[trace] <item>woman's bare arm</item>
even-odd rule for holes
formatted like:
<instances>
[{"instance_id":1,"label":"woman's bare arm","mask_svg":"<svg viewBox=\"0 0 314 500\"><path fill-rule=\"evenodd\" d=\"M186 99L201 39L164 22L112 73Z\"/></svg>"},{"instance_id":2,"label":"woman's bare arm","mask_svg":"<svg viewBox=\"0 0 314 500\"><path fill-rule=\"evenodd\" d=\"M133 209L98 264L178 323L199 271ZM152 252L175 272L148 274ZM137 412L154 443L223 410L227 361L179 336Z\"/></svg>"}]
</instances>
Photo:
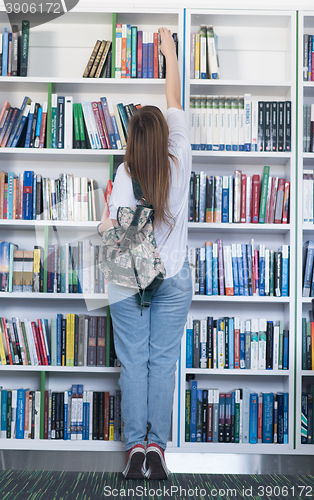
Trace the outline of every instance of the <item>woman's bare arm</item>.
<instances>
[{"instance_id":1,"label":"woman's bare arm","mask_svg":"<svg viewBox=\"0 0 314 500\"><path fill-rule=\"evenodd\" d=\"M177 58L176 53L175 43L173 39L170 31L166 28L160 28L159 31L161 39L160 51L164 54L166 61L166 90L167 108L174 107L182 110L181 101L181 87L179 70Z\"/></svg>"}]
</instances>

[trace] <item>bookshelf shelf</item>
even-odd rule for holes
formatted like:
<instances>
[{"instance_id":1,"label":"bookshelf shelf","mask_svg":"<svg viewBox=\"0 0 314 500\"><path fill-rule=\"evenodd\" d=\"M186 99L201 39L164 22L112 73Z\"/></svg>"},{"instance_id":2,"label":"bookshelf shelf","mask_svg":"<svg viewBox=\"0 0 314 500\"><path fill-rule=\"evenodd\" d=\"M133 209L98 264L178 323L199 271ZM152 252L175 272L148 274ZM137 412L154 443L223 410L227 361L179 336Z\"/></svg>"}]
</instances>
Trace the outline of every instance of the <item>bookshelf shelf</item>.
<instances>
[{"instance_id":1,"label":"bookshelf shelf","mask_svg":"<svg viewBox=\"0 0 314 500\"><path fill-rule=\"evenodd\" d=\"M106 158L110 159L110 156L124 156L126 150L110 150L104 149L100 150L84 149L49 149L45 148L41 149L15 148L0 148L0 161L16 160L39 161L47 160L47 162L56 161L64 161L87 162L99 162ZM45 164L41 165L45 168Z\"/></svg>"},{"instance_id":2,"label":"bookshelf shelf","mask_svg":"<svg viewBox=\"0 0 314 500\"><path fill-rule=\"evenodd\" d=\"M34 228L40 228L44 229L46 227L67 228L65 229L70 230L77 231L78 229L83 231L92 230L94 234L100 221L60 221L42 220L38 221L34 220L12 220L0 219L0 228L15 229L24 229L34 230Z\"/></svg>"},{"instance_id":3,"label":"bookshelf shelf","mask_svg":"<svg viewBox=\"0 0 314 500\"><path fill-rule=\"evenodd\" d=\"M0 442L2 450L27 450L58 451L62 452L67 451L106 451L110 452L117 451L124 451L125 449L124 442L114 441L83 440L69 440L65 441L61 439L57 440L51 439L50 440L44 439L24 439L10 439L6 440L2 439Z\"/></svg>"},{"instance_id":4,"label":"bookshelf shelf","mask_svg":"<svg viewBox=\"0 0 314 500\"><path fill-rule=\"evenodd\" d=\"M256 370L234 369L218 369L186 368L186 374L190 374L210 376L212 375L215 376L220 375L227 376L258 376L283 377L287 377L291 375L289 370Z\"/></svg>"},{"instance_id":5,"label":"bookshelf shelf","mask_svg":"<svg viewBox=\"0 0 314 500\"><path fill-rule=\"evenodd\" d=\"M301 375L304 376L314 376L314 370L302 370Z\"/></svg>"},{"instance_id":6,"label":"bookshelf shelf","mask_svg":"<svg viewBox=\"0 0 314 500\"><path fill-rule=\"evenodd\" d=\"M7 292L0 292L0 298L7 299L19 299L44 300L48 299L59 300L86 300L107 301L108 299L107 294L87 294L53 293L43 293L11 292L13 293Z\"/></svg>"},{"instance_id":7,"label":"bookshelf shelf","mask_svg":"<svg viewBox=\"0 0 314 500\"><path fill-rule=\"evenodd\" d=\"M19 372L34 372L67 373L85 373L108 374L115 374L120 373L121 370L120 367L103 367L81 366L70 367L68 366L49 366L43 365L39 366L25 365L0 365L0 371Z\"/></svg>"},{"instance_id":8,"label":"bookshelf shelf","mask_svg":"<svg viewBox=\"0 0 314 500\"><path fill-rule=\"evenodd\" d=\"M188 229L192 231L204 230L217 231L215 230L228 231L245 232L249 231L251 232L255 231L268 232L278 232L288 233L291 228L290 224L247 224L225 223L206 223L188 222Z\"/></svg>"},{"instance_id":9,"label":"bookshelf shelf","mask_svg":"<svg viewBox=\"0 0 314 500\"><path fill-rule=\"evenodd\" d=\"M251 297L243 296L226 296L220 295L214 296L198 295L194 295L192 300L195 302L228 302L233 303L233 302L261 303L261 304L266 303L290 303L290 297L277 297L249 296Z\"/></svg>"}]
</instances>

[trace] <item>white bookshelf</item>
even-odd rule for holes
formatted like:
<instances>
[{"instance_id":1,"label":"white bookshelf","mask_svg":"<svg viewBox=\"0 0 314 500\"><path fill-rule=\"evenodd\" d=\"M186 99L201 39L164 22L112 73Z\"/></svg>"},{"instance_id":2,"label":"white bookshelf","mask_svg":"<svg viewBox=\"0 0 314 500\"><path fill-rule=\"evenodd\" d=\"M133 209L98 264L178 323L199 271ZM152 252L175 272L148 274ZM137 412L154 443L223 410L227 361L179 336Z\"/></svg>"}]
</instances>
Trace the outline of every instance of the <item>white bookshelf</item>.
<instances>
[{"instance_id":1,"label":"white bookshelf","mask_svg":"<svg viewBox=\"0 0 314 500\"><path fill-rule=\"evenodd\" d=\"M48 86L52 83L52 92L61 95L72 95L75 102L100 100L102 96L110 96L113 103L155 104L166 113L165 79L83 79L82 76L97 39L112 40L113 9L98 2L77 7L65 16L31 29L27 77L0 77L0 102L9 101L11 106L20 107L25 95L42 104L48 97ZM102 195L113 167L117 167L123 158L124 151L106 150L67 150L7 148L0 148L0 168L15 173L31 170L44 177L55 178L64 172L95 179L100 190L96 218L100 220L102 212ZM0 366L0 384L6 389L16 389L27 386L32 390L49 389L58 392L71 389L72 383L83 383L83 390L108 391L113 395L118 388L119 368L30 366ZM27 294L9 293L0 293L2 315L9 318L16 316L33 320L46 317L49 321L59 313L83 313L93 315L106 315L108 300L107 294L100 295L32 293ZM50 234L57 233L62 244L72 242L88 236L96 244L102 243L96 231L97 222L81 222L0 220L1 239L14 242L18 240L19 248L31 250L37 242L42 242L47 226ZM183 8L136 8L128 7L115 9L117 23L129 23L145 31L155 31L164 25L178 34L178 55L181 77L183 64ZM7 449L75 451L121 451L125 450L123 442L43 440L0 440L0 449ZM178 373L174 398L172 426L168 444L169 449L177 447L178 423ZM2 3L0 9L0 32L6 27L11 28Z\"/></svg>"},{"instance_id":2,"label":"white bookshelf","mask_svg":"<svg viewBox=\"0 0 314 500\"><path fill-rule=\"evenodd\" d=\"M308 323L312 298L306 298L302 297L303 280L303 244L308 240L314 239L314 224L303 224L303 169L313 169L314 165L314 153L307 153L303 152L303 105L314 103L314 82L310 81L303 81L303 34L314 34L314 11L299 11L298 68L298 122L299 126L298 141L298 191L297 230L297 271L296 302L297 306L296 325L297 330L296 343L296 423L296 449L298 453L310 455L314 454L314 446L309 444L301 444L301 402L302 392L306 390L306 384L314 384L314 371L308 370L302 370L302 318L305 317Z\"/></svg>"},{"instance_id":3,"label":"white bookshelf","mask_svg":"<svg viewBox=\"0 0 314 500\"><path fill-rule=\"evenodd\" d=\"M209 175L229 175L239 168L247 175L262 174L263 166L270 165L270 175L283 177L290 181L290 223L286 225L252 224L223 224L189 223L189 246L202 247L206 242L222 238L224 243L249 243L253 237L255 246L261 243L275 251L283 244L290 244L290 294L289 298L261 297L194 296L190 312L194 319L205 319L208 315L215 318L239 316L241 320L263 317L274 321L283 320L285 329L289 329L289 370L230 370L186 368L186 344L184 335L181 350L180 418L180 451L226 453L290 454L294 447L294 389L295 301L295 252L296 230L295 212L296 182L295 142L296 132L296 49L296 13L292 11L186 9L186 40L185 109L189 112L190 95L213 95L236 96L249 92L254 100L292 100L292 152L248 152L192 151L192 169L196 172L205 171ZM230 392L236 388L248 387L251 392L289 392L289 443L284 445L273 444L197 443L185 442L185 391L190 388L190 382L185 381L187 375L194 375L198 383L198 389L217 389L221 392ZM190 79L190 34L199 32L200 25L212 25L218 37L218 50L221 80L204 80Z\"/></svg>"}]
</instances>

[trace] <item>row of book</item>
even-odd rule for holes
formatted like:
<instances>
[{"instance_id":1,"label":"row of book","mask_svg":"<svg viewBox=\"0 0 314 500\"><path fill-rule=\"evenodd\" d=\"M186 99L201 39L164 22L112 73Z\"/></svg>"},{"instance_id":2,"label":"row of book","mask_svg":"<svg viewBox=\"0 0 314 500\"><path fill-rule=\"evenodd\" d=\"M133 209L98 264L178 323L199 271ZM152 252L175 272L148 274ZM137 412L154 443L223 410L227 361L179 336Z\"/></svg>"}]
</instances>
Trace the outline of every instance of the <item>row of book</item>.
<instances>
[{"instance_id":1,"label":"row of book","mask_svg":"<svg viewBox=\"0 0 314 500\"><path fill-rule=\"evenodd\" d=\"M98 191L95 180L84 177L76 177L72 174L68 174L64 173L60 174L58 179L54 179L46 178L31 171L25 171L17 175L12 172L6 172L2 171L0 174L0 219L41 220L86 221L97 221L96 207L98 206Z\"/></svg>"},{"instance_id":2,"label":"row of book","mask_svg":"<svg viewBox=\"0 0 314 500\"><path fill-rule=\"evenodd\" d=\"M303 212L303 224L313 224L314 218L314 173L313 169L304 169L303 172L302 198Z\"/></svg>"},{"instance_id":3,"label":"row of book","mask_svg":"<svg viewBox=\"0 0 314 500\"><path fill-rule=\"evenodd\" d=\"M117 23L115 37L115 78L165 78L166 67L165 62L165 58L160 49L160 36L158 32L150 32L139 30L137 26L133 26L130 24L125 24ZM177 33L173 33L172 36L176 46L176 51L178 55L178 40Z\"/></svg>"},{"instance_id":4,"label":"row of book","mask_svg":"<svg viewBox=\"0 0 314 500\"><path fill-rule=\"evenodd\" d=\"M79 240L76 245L66 244L61 246L57 244L53 245L45 244L44 248L36 245L32 251L19 250L13 243L0 241L0 292L72 293L77 294L102 294L107 292L107 283L99 267L99 257L100 245L92 245L91 240Z\"/></svg>"},{"instance_id":5,"label":"row of book","mask_svg":"<svg viewBox=\"0 0 314 500\"><path fill-rule=\"evenodd\" d=\"M303 248L303 286L302 297L314 297L314 270L313 266L314 258L314 240L309 240L304 243Z\"/></svg>"},{"instance_id":6,"label":"row of book","mask_svg":"<svg viewBox=\"0 0 314 500\"><path fill-rule=\"evenodd\" d=\"M186 330L186 367L190 368L266 370L287 370L289 366L289 331L283 328L283 321L269 321L264 318L241 321L239 317L225 317L215 320L211 317L200 320L188 315Z\"/></svg>"},{"instance_id":7,"label":"row of book","mask_svg":"<svg viewBox=\"0 0 314 500\"><path fill-rule=\"evenodd\" d=\"M26 20L22 20L22 31L19 33L18 25L12 25L12 32L9 32L8 28L4 28L2 34L0 34L0 76L20 76L25 77L27 76L28 62L29 40L30 23Z\"/></svg>"},{"instance_id":8,"label":"row of book","mask_svg":"<svg viewBox=\"0 0 314 500\"><path fill-rule=\"evenodd\" d=\"M10 320L0 317L0 359L2 365L61 366L120 366L115 356L111 328L107 328L107 316L90 316L83 314L66 314L64 318L62 314L57 314L57 318L47 319L38 319L37 321L21 320L15 317Z\"/></svg>"},{"instance_id":9,"label":"row of book","mask_svg":"<svg viewBox=\"0 0 314 500\"><path fill-rule=\"evenodd\" d=\"M191 171L189 198L189 222L228 223L264 223L287 224L289 220L290 182L285 179L270 175L270 167L265 165L261 183L259 174L251 176L245 174L240 170L235 170L233 175L208 175L203 171L196 173Z\"/></svg>"},{"instance_id":10,"label":"row of book","mask_svg":"<svg viewBox=\"0 0 314 500\"><path fill-rule=\"evenodd\" d=\"M282 245L277 252L265 248L265 244L260 244L257 249L252 239L250 244L238 244L224 245L222 239L218 239L215 243L211 242L205 242L205 246L200 248L188 247L188 253L191 270L193 287L195 295L255 296L264 296L289 297L289 276L290 246Z\"/></svg>"},{"instance_id":11,"label":"row of book","mask_svg":"<svg viewBox=\"0 0 314 500\"><path fill-rule=\"evenodd\" d=\"M112 46L111 41L97 40L83 74L83 78L102 78L100 77L111 78Z\"/></svg>"},{"instance_id":12,"label":"row of book","mask_svg":"<svg viewBox=\"0 0 314 500\"><path fill-rule=\"evenodd\" d=\"M51 94L51 102L44 102L42 106L26 96L22 103L21 108L12 107L7 100L4 104L0 116L0 147L48 148L59 149L125 149L128 135L128 122L141 106L140 104L130 104L125 106L121 103L113 104L110 97L101 97L100 101L73 103L73 97Z\"/></svg>"},{"instance_id":13,"label":"row of book","mask_svg":"<svg viewBox=\"0 0 314 500\"><path fill-rule=\"evenodd\" d=\"M314 54L313 56L314 48L313 35L309 34L304 34L303 37L303 81L314 81Z\"/></svg>"},{"instance_id":14,"label":"row of book","mask_svg":"<svg viewBox=\"0 0 314 500\"><path fill-rule=\"evenodd\" d=\"M314 104L304 104L303 107L303 152L314 152L313 127L314 129Z\"/></svg>"},{"instance_id":15,"label":"row of book","mask_svg":"<svg viewBox=\"0 0 314 500\"><path fill-rule=\"evenodd\" d=\"M314 437L313 433L314 427L314 414L313 410L314 390L314 385L307 384L306 391L302 391L301 402L301 444L314 444Z\"/></svg>"},{"instance_id":16,"label":"row of book","mask_svg":"<svg viewBox=\"0 0 314 500\"><path fill-rule=\"evenodd\" d=\"M212 26L201 25L198 33L191 33L190 62L190 79L220 79L220 72L218 54L218 38Z\"/></svg>"},{"instance_id":17,"label":"row of book","mask_svg":"<svg viewBox=\"0 0 314 500\"><path fill-rule=\"evenodd\" d=\"M259 101L251 99L251 94L246 94L242 97L224 96L190 96L190 138L192 150L223 151L254 151L291 152L291 101Z\"/></svg>"},{"instance_id":18,"label":"row of book","mask_svg":"<svg viewBox=\"0 0 314 500\"><path fill-rule=\"evenodd\" d=\"M123 440L123 427L121 423L121 393L118 388L113 395L108 391L98 391L84 390L82 384L73 384L71 390L62 392L53 392L49 390L44 390L44 403L42 407L41 392L28 389L18 389L10 390L1 388L0 394L1 420L1 439L52 439L75 440L100 440L119 441ZM40 435L40 429L43 420L43 436Z\"/></svg>"},{"instance_id":19,"label":"row of book","mask_svg":"<svg viewBox=\"0 0 314 500\"><path fill-rule=\"evenodd\" d=\"M199 389L196 380L191 380L191 389L186 389L185 414L185 442L207 442L248 443L252 444L265 443L288 444L289 412L288 413L289 393L262 393L252 392L247 388L233 390L229 392L221 392L217 389Z\"/></svg>"}]
</instances>

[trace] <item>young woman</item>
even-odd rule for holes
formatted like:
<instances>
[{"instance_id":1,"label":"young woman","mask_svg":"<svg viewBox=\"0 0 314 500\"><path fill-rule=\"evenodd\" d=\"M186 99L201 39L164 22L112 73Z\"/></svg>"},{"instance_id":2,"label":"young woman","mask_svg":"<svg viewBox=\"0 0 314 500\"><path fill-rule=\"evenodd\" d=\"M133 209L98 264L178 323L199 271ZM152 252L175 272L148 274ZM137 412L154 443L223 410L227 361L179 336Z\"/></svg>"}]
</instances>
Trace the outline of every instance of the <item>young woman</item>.
<instances>
[{"instance_id":1,"label":"young woman","mask_svg":"<svg viewBox=\"0 0 314 500\"><path fill-rule=\"evenodd\" d=\"M134 196L132 185L132 177L138 180L145 199L154 207L154 232L158 249L166 270L166 277L161 285L153 290L150 308L139 308L134 290L109 283L109 301L113 325L115 350L121 365L119 384L121 389L121 409L127 458L127 463L123 474L126 479L150 478L155 479L166 479L169 475L164 456L171 424L176 365L179 355L180 343L192 298L192 286L190 270L187 258L187 220L188 196L191 167L191 152L187 120L180 103L180 79L174 41L169 30L160 28L161 50L166 60L166 80L167 122L159 109L153 106L143 106L129 123L129 134L124 162L118 167L109 206L110 217L106 206L99 229L100 233L115 224L119 206L131 207L139 203ZM145 439L147 433L147 448Z\"/></svg>"}]
</instances>

